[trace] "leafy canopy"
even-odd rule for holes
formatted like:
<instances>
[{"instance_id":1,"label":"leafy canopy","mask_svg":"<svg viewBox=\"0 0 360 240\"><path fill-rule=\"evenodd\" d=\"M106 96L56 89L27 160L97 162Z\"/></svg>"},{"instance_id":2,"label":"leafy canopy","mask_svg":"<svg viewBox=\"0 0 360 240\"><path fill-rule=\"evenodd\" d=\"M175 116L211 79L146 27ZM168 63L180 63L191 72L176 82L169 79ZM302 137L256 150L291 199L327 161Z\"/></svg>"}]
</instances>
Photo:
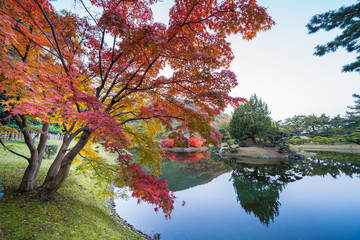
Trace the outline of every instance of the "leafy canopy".
<instances>
[{"instance_id":1,"label":"leafy canopy","mask_svg":"<svg viewBox=\"0 0 360 240\"><path fill-rule=\"evenodd\" d=\"M1 104L21 126L25 126L28 119L35 119L45 123L57 123L61 125L65 135L63 143L42 187L43 194L53 194L61 185L68 173L70 165L87 144L102 142L107 151L117 154L116 183L121 186L129 186L135 197L159 205L168 217L173 207L173 195L167 190L166 181L145 173L141 167L148 167L155 176L160 172L161 147L154 137L162 128L179 133L185 130L192 134L196 132L210 144L218 142L220 135L210 125L216 115L220 114L228 104L237 105L245 99L229 97L229 93L237 84L236 76L229 69L233 56L227 37L233 34L239 34L245 39L253 39L258 31L268 30L274 23L263 8L253 0L175 0L170 12L169 25L154 22L151 7L157 0L120 1L116 0L92 0L88 3L81 0L76 1L89 15L83 18L71 12L56 12L48 0L2 0L0 8L0 90ZM174 71L170 78L160 74L167 65ZM91 165L88 159L101 163L95 156L85 154L86 164ZM36 149L29 140L27 144L32 154L43 150ZM172 124L174 120L180 123L175 130ZM97 7L96 14L92 13L91 5ZM70 143L76 140L76 145L70 149ZM46 134L47 129L43 128L41 135ZM196 108L188 108L189 103ZM26 128L21 128L25 134ZM29 158L30 165L33 160Z\"/></svg>"},{"instance_id":2,"label":"leafy canopy","mask_svg":"<svg viewBox=\"0 0 360 240\"><path fill-rule=\"evenodd\" d=\"M259 100L256 94L250 97L249 101L241 105L240 108L236 108L230 121L229 126L229 131L232 137L236 139L246 139L251 138L254 143L256 143L256 137L263 137L272 129L271 119L268 115L271 113L268 110L267 104L260 99Z\"/></svg>"}]
</instances>

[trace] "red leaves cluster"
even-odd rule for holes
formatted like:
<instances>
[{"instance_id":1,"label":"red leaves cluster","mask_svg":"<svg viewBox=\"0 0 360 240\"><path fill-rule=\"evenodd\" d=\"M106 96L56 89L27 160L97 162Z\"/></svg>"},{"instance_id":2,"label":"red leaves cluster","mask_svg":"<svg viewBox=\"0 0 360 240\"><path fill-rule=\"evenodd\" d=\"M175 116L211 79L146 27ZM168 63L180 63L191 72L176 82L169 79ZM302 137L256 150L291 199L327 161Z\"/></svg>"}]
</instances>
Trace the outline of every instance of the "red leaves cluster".
<instances>
[{"instance_id":1,"label":"red leaves cluster","mask_svg":"<svg viewBox=\"0 0 360 240\"><path fill-rule=\"evenodd\" d=\"M172 139L161 139L160 144L161 147L173 147L174 145L174 140Z\"/></svg>"},{"instance_id":2,"label":"red leaves cluster","mask_svg":"<svg viewBox=\"0 0 360 240\"><path fill-rule=\"evenodd\" d=\"M160 120L164 126L165 126L169 129L172 129L171 123L173 118L175 117L171 109L167 108L167 106L162 104L158 102L155 102L155 103L140 107L140 111L139 118L145 119L156 118Z\"/></svg>"},{"instance_id":3,"label":"red leaves cluster","mask_svg":"<svg viewBox=\"0 0 360 240\"><path fill-rule=\"evenodd\" d=\"M196 136L191 136L193 137L189 137L189 145L195 147L201 147L203 144L204 143L207 141L203 139L200 139L200 138Z\"/></svg>"},{"instance_id":4,"label":"red leaves cluster","mask_svg":"<svg viewBox=\"0 0 360 240\"><path fill-rule=\"evenodd\" d=\"M186 139L188 140L186 141L184 140L183 142L188 142L189 146L194 147L200 147L207 141L196 136L192 136ZM173 147L177 145L174 145L174 140L175 139L161 139L160 144L160 146L165 147ZM184 138L186 138L185 136L178 137L178 134L177 133L175 137L173 133L172 136L173 138L177 137L181 140ZM185 144L181 145L181 143L178 143L178 145L177 147L184 147ZM179 140L177 141L178 142L179 142Z\"/></svg>"},{"instance_id":5,"label":"red leaves cluster","mask_svg":"<svg viewBox=\"0 0 360 240\"><path fill-rule=\"evenodd\" d=\"M165 214L165 218L171 218L171 213L173 209L173 205L175 197L169 190L167 186L167 180L155 178L154 176L146 174L142 169L140 165L134 163L127 166L125 170L128 174L128 182L129 186L132 191L132 196L139 199L138 204L141 201L145 201L149 203L154 204L158 206L162 209Z\"/></svg>"}]
</instances>

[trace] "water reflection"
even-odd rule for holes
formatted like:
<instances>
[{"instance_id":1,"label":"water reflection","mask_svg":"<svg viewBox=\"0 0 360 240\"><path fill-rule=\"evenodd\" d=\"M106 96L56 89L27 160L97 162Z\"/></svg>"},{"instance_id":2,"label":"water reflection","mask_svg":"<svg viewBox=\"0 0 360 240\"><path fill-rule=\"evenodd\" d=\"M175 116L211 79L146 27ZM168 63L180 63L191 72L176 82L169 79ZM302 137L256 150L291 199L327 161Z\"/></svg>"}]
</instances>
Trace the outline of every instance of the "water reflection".
<instances>
[{"instance_id":1,"label":"water reflection","mask_svg":"<svg viewBox=\"0 0 360 240\"><path fill-rule=\"evenodd\" d=\"M239 164L233 172L231 178L237 195L237 199L245 211L249 214L253 213L260 221L262 223L268 226L271 220L273 222L275 217L279 216L279 207L281 204L279 201L280 193L285 187L287 183L295 181L303 177L293 172L288 164L282 164L279 166L264 166Z\"/></svg>"},{"instance_id":2,"label":"water reflection","mask_svg":"<svg viewBox=\"0 0 360 240\"><path fill-rule=\"evenodd\" d=\"M318 152L317 155L310 158L305 161L298 164L301 169L304 173L304 175L311 176L324 176L328 174L334 178L335 178L343 174L350 177L354 176L359 177L360 171L360 155L338 153L334 152Z\"/></svg>"},{"instance_id":3,"label":"water reflection","mask_svg":"<svg viewBox=\"0 0 360 240\"><path fill-rule=\"evenodd\" d=\"M230 167L217 160L209 158L210 152L206 152L202 153L198 152L199 153L169 153L165 156L168 157L162 163L162 173L161 177L163 177L169 181L168 186L171 191L179 191L191 188L200 185L205 184L224 173L229 171L232 169Z\"/></svg>"},{"instance_id":4,"label":"water reflection","mask_svg":"<svg viewBox=\"0 0 360 240\"><path fill-rule=\"evenodd\" d=\"M275 161L273 165L264 165L244 163L240 158L238 161L225 161L225 163L233 169L231 177L235 191L237 195L237 200L245 211L249 214L253 214L259 219L261 223L267 226L279 215L279 208L281 204L279 201L280 194L285 188L287 184L301 179L306 176L324 176L329 175L335 178L343 174L351 177L355 176L360 177L360 156L329 152L327 153L319 153L315 156L303 161L291 162ZM255 162L257 160L249 160Z\"/></svg>"},{"instance_id":5,"label":"water reflection","mask_svg":"<svg viewBox=\"0 0 360 240\"><path fill-rule=\"evenodd\" d=\"M222 160L218 157L212 156L191 162L189 154L180 156L181 160L190 160L178 162L179 156L171 160L167 159L163 163L163 176L169 180L169 185L178 198L173 215L170 221L164 219L163 215L153 212L153 206L143 203L138 205L136 199L123 200L115 199L116 210L122 217L137 228L152 235L158 232L163 240L198 239L360 239L359 224L360 209L358 202L360 198L360 157L356 155L350 155L334 153L319 153L315 157L299 162L280 161L276 160L248 159ZM185 207L180 206L182 200L186 201Z\"/></svg>"}]
</instances>

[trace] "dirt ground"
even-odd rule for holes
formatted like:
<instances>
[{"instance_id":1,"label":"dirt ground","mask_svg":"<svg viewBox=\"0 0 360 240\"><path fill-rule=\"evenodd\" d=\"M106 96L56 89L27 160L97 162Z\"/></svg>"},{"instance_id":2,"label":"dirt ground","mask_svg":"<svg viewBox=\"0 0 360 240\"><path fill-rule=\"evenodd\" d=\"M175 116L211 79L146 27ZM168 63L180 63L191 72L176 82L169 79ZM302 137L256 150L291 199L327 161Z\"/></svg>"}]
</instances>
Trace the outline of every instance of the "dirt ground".
<instances>
[{"instance_id":1,"label":"dirt ground","mask_svg":"<svg viewBox=\"0 0 360 240\"><path fill-rule=\"evenodd\" d=\"M254 145L251 146L238 148L238 152L232 153L229 151L225 153L228 156L247 157L264 158L285 158L287 154L279 153L277 152L277 148L267 147L265 147ZM223 146L220 151L221 153L223 148Z\"/></svg>"}]
</instances>

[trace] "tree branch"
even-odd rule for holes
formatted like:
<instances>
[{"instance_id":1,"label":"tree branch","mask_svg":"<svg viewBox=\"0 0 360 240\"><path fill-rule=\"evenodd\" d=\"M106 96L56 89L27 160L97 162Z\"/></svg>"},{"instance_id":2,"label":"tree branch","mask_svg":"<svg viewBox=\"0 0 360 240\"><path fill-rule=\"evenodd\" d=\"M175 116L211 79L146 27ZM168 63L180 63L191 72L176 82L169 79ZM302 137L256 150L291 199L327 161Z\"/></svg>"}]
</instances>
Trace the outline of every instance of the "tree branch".
<instances>
[{"instance_id":1,"label":"tree branch","mask_svg":"<svg viewBox=\"0 0 360 240\"><path fill-rule=\"evenodd\" d=\"M183 121L184 121L184 119L179 117L168 115L153 115L155 116L147 117L138 117L130 118L118 124L123 125L128 122L142 120L147 120L155 118L163 118L161 117L168 118L172 118L177 119Z\"/></svg>"},{"instance_id":2,"label":"tree branch","mask_svg":"<svg viewBox=\"0 0 360 240\"><path fill-rule=\"evenodd\" d=\"M56 33L55 29L53 24L49 18L49 17L45 11L42 7L38 0L33 0L38 6L42 13L49 25L51 29L52 34L56 45L57 51L59 55L59 58L67 75L70 76L71 76L66 64L64 57L62 53L58 39Z\"/></svg>"},{"instance_id":3,"label":"tree branch","mask_svg":"<svg viewBox=\"0 0 360 240\"><path fill-rule=\"evenodd\" d=\"M30 160L31 159L27 157L12 150L5 145L1 139L0 137L0 144L7 150L12 153L25 159L29 162Z\"/></svg>"},{"instance_id":4,"label":"tree branch","mask_svg":"<svg viewBox=\"0 0 360 240\"><path fill-rule=\"evenodd\" d=\"M89 10L85 5L83 1L84 0L80 0L80 1L83 6L83 7L85 10L95 23L96 25L97 27L98 25L98 23L94 16L91 14Z\"/></svg>"},{"instance_id":5,"label":"tree branch","mask_svg":"<svg viewBox=\"0 0 360 240\"><path fill-rule=\"evenodd\" d=\"M100 97L100 93L104 87L105 86L106 78L104 81L102 70L102 51L104 43L105 34L105 30L101 30L102 36L101 40L100 47L98 55L99 61L99 68L100 74L101 84L100 86L96 88L96 96L99 97Z\"/></svg>"},{"instance_id":6,"label":"tree branch","mask_svg":"<svg viewBox=\"0 0 360 240\"><path fill-rule=\"evenodd\" d=\"M104 102L109 95L111 91L114 87L117 81L117 80L121 74L127 70L134 61L135 59L135 57L133 57L127 66L122 70L118 72L114 78L112 83L110 87L109 88L106 93L101 100L101 102Z\"/></svg>"},{"instance_id":7,"label":"tree branch","mask_svg":"<svg viewBox=\"0 0 360 240\"><path fill-rule=\"evenodd\" d=\"M28 37L24 32L19 29L15 27L12 27L12 29L23 35L25 37L30 41L45 51L53 55L58 58L60 57L52 51L51 51L48 49L39 44L33 39ZM53 45L50 40L47 36L48 35L45 35L48 40L52 46L53 46ZM40 28L39 28L40 30L42 29Z\"/></svg>"}]
</instances>

